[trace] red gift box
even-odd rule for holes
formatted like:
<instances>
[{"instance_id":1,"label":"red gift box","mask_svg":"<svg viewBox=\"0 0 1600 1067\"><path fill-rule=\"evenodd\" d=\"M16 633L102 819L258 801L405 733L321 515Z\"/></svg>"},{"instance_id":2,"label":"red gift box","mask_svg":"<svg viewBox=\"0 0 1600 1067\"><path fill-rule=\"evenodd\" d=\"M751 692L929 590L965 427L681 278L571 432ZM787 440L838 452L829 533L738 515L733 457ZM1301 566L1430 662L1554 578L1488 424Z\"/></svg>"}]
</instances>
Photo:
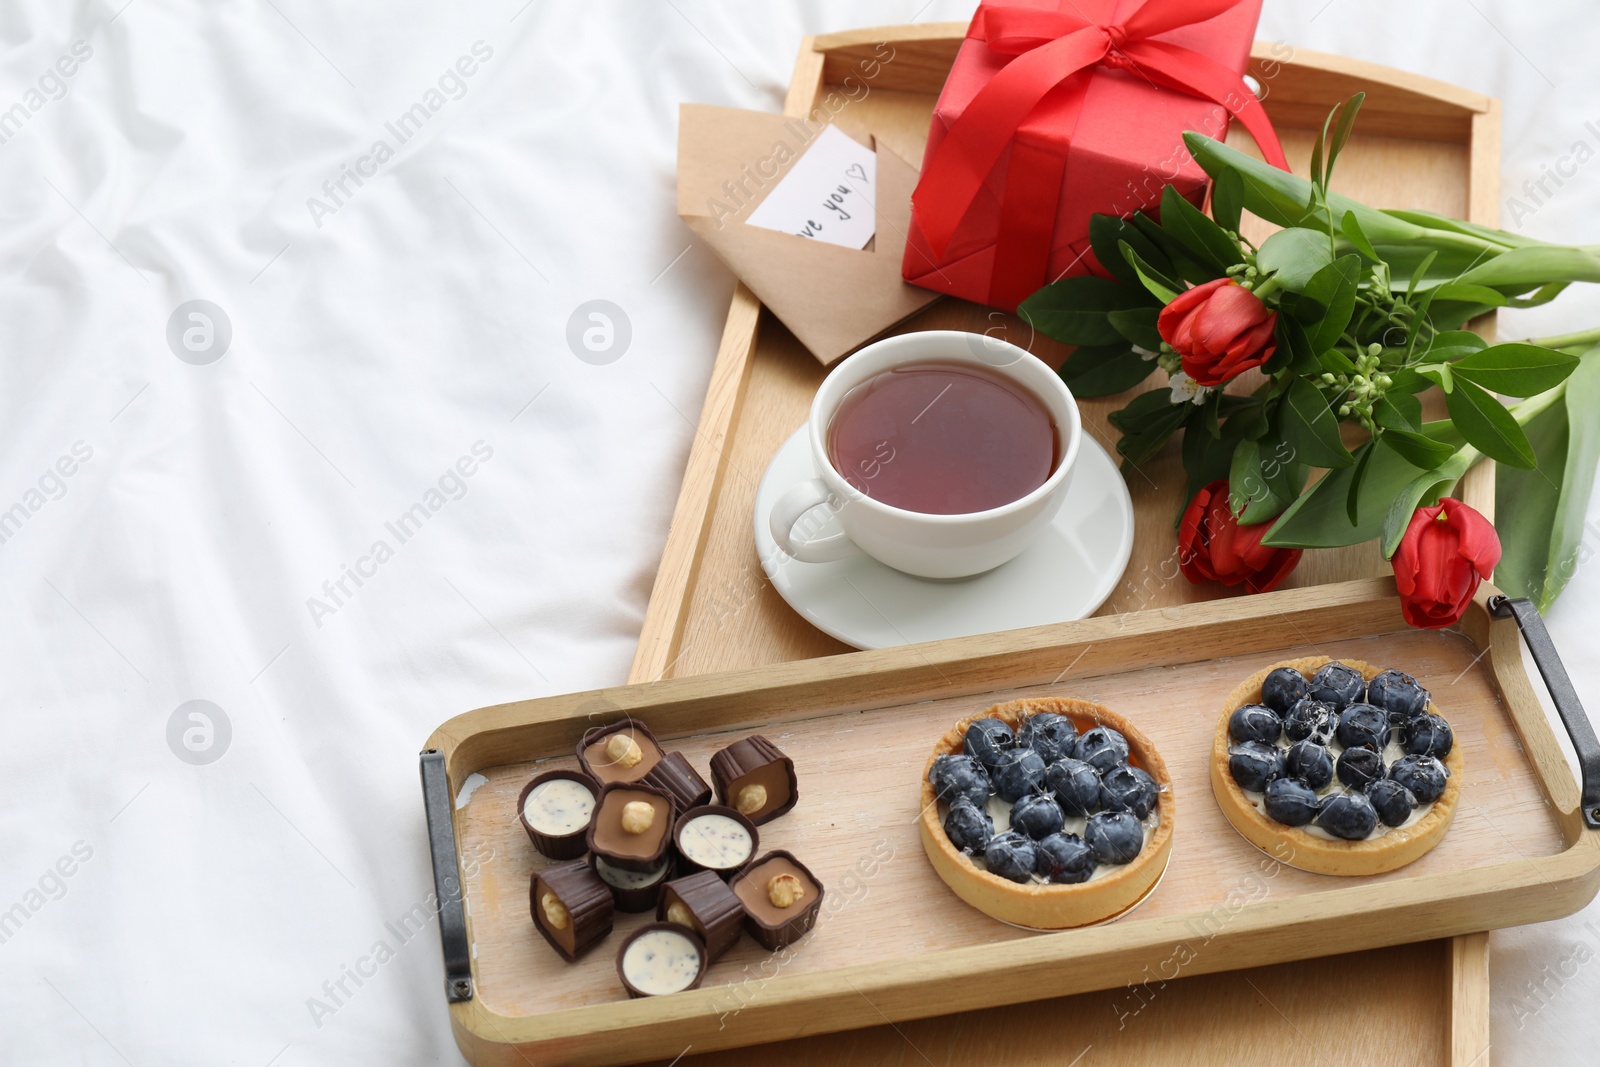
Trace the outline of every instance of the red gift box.
<instances>
[{"instance_id":1,"label":"red gift box","mask_svg":"<svg viewBox=\"0 0 1600 1067\"><path fill-rule=\"evenodd\" d=\"M1048 281L1101 270L1090 249L1088 230L1092 213L1126 216L1156 207L1167 183L1199 205L1208 178L1186 149L1181 135L1192 129L1222 139L1232 116L1242 119L1270 163L1285 166L1276 137L1256 97L1242 81L1262 0L988 0L978 9L935 108L902 265L903 278L914 284L1010 311Z\"/></svg>"}]
</instances>

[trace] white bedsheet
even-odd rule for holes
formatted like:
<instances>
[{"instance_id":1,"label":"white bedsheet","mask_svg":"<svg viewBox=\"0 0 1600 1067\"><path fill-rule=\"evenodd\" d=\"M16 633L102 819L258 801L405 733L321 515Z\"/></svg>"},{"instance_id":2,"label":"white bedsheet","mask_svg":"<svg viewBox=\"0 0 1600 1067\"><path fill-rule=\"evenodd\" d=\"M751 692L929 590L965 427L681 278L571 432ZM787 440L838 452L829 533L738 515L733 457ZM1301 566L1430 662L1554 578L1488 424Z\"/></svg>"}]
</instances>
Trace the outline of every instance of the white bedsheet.
<instances>
[{"instance_id":1,"label":"white bedsheet","mask_svg":"<svg viewBox=\"0 0 1600 1067\"><path fill-rule=\"evenodd\" d=\"M802 34L861 25L966 17L971 0L763 3L475 0L444 4L5 0L0 28L0 590L9 624L0 652L7 743L0 764L0 1062L8 1064L458 1064L445 1015L436 927L402 938L393 928L430 890L415 752L449 714L498 701L617 683L625 678L733 281L674 216L675 113L682 100L777 110ZM1384 62L1499 95L1506 103L1504 183L1510 193L1584 141L1600 147L1589 7L1580 3L1270 1L1262 35ZM1494 935L1497 1063L1592 1063L1600 982L1600 908L1583 917ZM1600 665L1585 653L1600 622L1600 571L1585 566L1550 621L1580 688L1600 713ZM1521 221L1536 235L1600 241L1600 165L1586 166ZM566 340L575 309L599 299L623 309L629 345L579 359ZM1579 328L1600 319L1600 300L1587 294L1505 320L1508 334ZM194 299L222 309L207 322L173 312Z\"/></svg>"}]
</instances>

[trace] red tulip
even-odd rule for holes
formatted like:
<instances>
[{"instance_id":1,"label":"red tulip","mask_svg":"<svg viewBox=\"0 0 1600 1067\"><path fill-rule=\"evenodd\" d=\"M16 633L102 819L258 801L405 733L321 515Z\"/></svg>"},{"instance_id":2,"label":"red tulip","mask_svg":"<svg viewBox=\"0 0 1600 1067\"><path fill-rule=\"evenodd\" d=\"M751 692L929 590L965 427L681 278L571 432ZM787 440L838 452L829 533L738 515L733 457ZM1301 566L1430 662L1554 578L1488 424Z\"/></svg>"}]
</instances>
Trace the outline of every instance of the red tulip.
<instances>
[{"instance_id":1,"label":"red tulip","mask_svg":"<svg viewBox=\"0 0 1600 1067\"><path fill-rule=\"evenodd\" d=\"M1158 329L1162 339L1181 355L1183 372L1202 386L1218 386L1246 370L1261 366L1275 353L1276 312L1270 311L1254 293L1228 278L1221 278L1187 290L1173 299L1158 315Z\"/></svg>"},{"instance_id":2,"label":"red tulip","mask_svg":"<svg viewBox=\"0 0 1600 1067\"><path fill-rule=\"evenodd\" d=\"M1241 526L1229 505L1229 486L1226 480L1218 480L1202 488L1190 502L1181 521L1178 535L1179 563L1182 573L1194 584L1210 579L1229 586L1244 584L1250 592L1265 592L1276 588L1296 566L1302 555L1301 551L1264 546L1260 541L1270 527L1269 523Z\"/></svg>"},{"instance_id":3,"label":"red tulip","mask_svg":"<svg viewBox=\"0 0 1600 1067\"><path fill-rule=\"evenodd\" d=\"M1401 598L1403 615L1408 623L1419 628L1445 628L1458 622L1483 579L1489 578L1501 557L1502 547L1493 525L1477 511L1457 500L1445 497L1437 505L1416 510L1392 560L1396 583Z\"/></svg>"}]
</instances>

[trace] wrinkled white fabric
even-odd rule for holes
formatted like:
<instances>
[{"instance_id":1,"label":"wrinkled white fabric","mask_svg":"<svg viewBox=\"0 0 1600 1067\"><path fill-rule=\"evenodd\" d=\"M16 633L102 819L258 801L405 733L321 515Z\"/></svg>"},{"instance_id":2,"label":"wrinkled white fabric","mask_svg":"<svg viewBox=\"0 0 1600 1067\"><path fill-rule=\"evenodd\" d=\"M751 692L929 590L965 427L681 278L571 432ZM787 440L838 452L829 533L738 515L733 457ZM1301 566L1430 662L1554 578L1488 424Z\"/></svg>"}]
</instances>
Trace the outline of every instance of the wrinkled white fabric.
<instances>
[{"instance_id":1,"label":"wrinkled white fabric","mask_svg":"<svg viewBox=\"0 0 1600 1067\"><path fill-rule=\"evenodd\" d=\"M0 592L10 624L0 649L7 741L0 766L0 1061L9 1064L458 1064L446 1021L436 929L406 921L430 888L415 757L432 728L452 714L493 702L622 682L630 660L733 282L674 215L675 109L684 100L777 110L802 35L846 27L966 17L971 0L823 0L802 4L480 0L449 4L6 0L0 27ZM1261 35L1392 64L1503 97L1507 192L1558 164L1580 139L1600 148L1584 5L1270 0ZM1588 1063L1600 1032L1586 1008L1600 993L1600 909L1589 916L1495 935L1497 1063ZM1519 222L1536 235L1600 241L1600 164L1585 164ZM1584 567L1551 621L1579 687L1600 712L1600 668L1590 656L1600 573ZM1600 300L1586 294L1506 319L1507 335L1575 328L1600 320Z\"/></svg>"}]
</instances>

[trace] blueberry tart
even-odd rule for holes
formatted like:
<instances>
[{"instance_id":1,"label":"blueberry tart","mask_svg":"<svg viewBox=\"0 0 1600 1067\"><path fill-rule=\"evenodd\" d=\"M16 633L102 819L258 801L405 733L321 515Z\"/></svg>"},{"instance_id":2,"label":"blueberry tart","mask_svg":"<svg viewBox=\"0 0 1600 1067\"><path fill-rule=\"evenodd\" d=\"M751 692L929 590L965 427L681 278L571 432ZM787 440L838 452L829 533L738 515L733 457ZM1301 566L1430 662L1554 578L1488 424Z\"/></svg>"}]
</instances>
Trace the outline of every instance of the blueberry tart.
<instances>
[{"instance_id":1,"label":"blueberry tart","mask_svg":"<svg viewBox=\"0 0 1600 1067\"><path fill-rule=\"evenodd\" d=\"M1213 793L1226 818L1243 837L1292 866L1324 875L1366 876L1391 871L1419 859L1442 839L1455 814L1463 762L1449 723L1423 687L1409 674L1356 661L1312 657L1276 664L1256 673L1229 693L1214 734L1211 765ZM1274 736L1271 715L1280 714L1283 730Z\"/></svg>"},{"instance_id":2,"label":"blueberry tart","mask_svg":"<svg viewBox=\"0 0 1600 1067\"><path fill-rule=\"evenodd\" d=\"M1062 929L1100 922L1126 911L1149 893L1166 867L1173 843L1174 809L1168 771L1149 740L1123 717L1098 704L1070 699L1044 698L1004 702L960 722L937 742L922 782L920 833L925 850L937 874L962 900L996 919L1033 929Z\"/></svg>"}]
</instances>

